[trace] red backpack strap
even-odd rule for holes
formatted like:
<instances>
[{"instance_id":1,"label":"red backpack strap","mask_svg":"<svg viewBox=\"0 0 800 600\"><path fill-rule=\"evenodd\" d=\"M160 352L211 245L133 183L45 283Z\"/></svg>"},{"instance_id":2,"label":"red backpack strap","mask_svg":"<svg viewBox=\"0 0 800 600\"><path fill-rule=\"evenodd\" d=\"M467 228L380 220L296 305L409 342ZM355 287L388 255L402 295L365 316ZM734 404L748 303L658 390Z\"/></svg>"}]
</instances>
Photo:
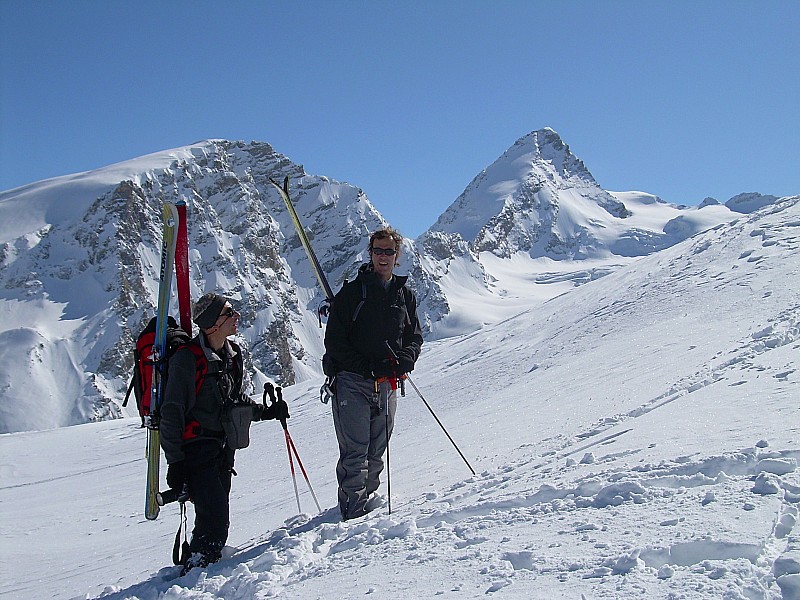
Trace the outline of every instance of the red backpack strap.
<instances>
[{"instance_id":1,"label":"red backpack strap","mask_svg":"<svg viewBox=\"0 0 800 600\"><path fill-rule=\"evenodd\" d=\"M179 347L178 350L185 348L189 349L195 357L196 364L195 387L196 394L199 394L208 370L208 361L202 347L198 344L194 342L189 342ZM186 441L198 437L201 431L201 427L198 421L192 420L187 422L181 440Z\"/></svg>"},{"instance_id":2,"label":"red backpack strap","mask_svg":"<svg viewBox=\"0 0 800 600\"><path fill-rule=\"evenodd\" d=\"M195 389L197 395L199 393L208 370L208 361L202 348L198 343L191 342L181 346L181 348L186 347L194 354L196 362Z\"/></svg>"}]
</instances>

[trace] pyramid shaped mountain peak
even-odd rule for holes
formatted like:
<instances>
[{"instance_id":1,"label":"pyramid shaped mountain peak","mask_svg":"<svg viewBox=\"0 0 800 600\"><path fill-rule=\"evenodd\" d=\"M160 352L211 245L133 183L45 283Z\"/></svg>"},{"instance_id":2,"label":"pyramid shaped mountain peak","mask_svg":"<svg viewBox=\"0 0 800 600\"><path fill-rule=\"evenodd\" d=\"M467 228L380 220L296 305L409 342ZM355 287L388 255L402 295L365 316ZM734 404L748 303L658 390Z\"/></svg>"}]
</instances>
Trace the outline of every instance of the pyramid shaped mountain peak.
<instances>
[{"instance_id":1,"label":"pyramid shaped mountain peak","mask_svg":"<svg viewBox=\"0 0 800 600\"><path fill-rule=\"evenodd\" d=\"M518 159L530 161L532 168L543 167L547 170L552 169L562 177L569 178L575 176L593 185L598 184L580 159L571 152L570 148L556 131L550 128L543 128L531 132L520 138L514 144L499 160L508 160L509 157L514 156Z\"/></svg>"},{"instance_id":2,"label":"pyramid shaped mountain peak","mask_svg":"<svg viewBox=\"0 0 800 600\"><path fill-rule=\"evenodd\" d=\"M521 137L498 158L482 171L430 229L429 233L457 234L477 252L490 251L505 258L520 250L539 256L573 258L605 253L594 240L583 239L590 228L582 222L587 210L598 213L590 218L595 222L628 216L625 206L602 189L580 159L573 154L554 129L544 128ZM560 211L575 217L559 216Z\"/></svg>"}]
</instances>

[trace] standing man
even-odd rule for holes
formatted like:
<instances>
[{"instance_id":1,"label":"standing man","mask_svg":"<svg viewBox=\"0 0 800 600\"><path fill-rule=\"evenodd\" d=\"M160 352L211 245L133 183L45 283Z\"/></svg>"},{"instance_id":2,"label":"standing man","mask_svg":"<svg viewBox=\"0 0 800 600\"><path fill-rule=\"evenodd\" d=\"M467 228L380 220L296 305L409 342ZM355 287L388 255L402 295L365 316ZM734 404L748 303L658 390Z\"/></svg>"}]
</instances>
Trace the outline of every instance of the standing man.
<instances>
[{"instance_id":1,"label":"standing man","mask_svg":"<svg viewBox=\"0 0 800 600\"><path fill-rule=\"evenodd\" d=\"M339 507L344 520L362 516L373 508L369 501L379 486L379 478L384 466L383 455L387 448L393 428L396 406L396 391L399 379L413 368L420 353L423 340L417 314L416 295L406 286L407 276L394 275L403 237L396 231L387 227L372 234L369 240L370 262L362 266L356 279L344 285L333 301L325 336L326 355L323 359L325 374L335 378L335 396L332 404L333 416L340 454L336 469Z\"/></svg>"},{"instance_id":2,"label":"standing man","mask_svg":"<svg viewBox=\"0 0 800 600\"><path fill-rule=\"evenodd\" d=\"M168 463L167 482L170 488L179 491L186 487L195 510L195 521L190 548L190 556L185 558L182 575L194 567L204 567L219 560L228 535L229 523L229 496L237 442L232 440L231 430L226 434L231 405L244 404L252 407L252 420L289 418L286 402L280 401L266 407L252 402L243 392L243 360L240 346L228 337L236 334L240 315L225 297L214 293L207 293L194 305L193 320L200 330L198 335L175 352L169 363L169 374L161 407L160 433L162 446ZM245 427L249 427L249 421L245 420Z\"/></svg>"}]
</instances>

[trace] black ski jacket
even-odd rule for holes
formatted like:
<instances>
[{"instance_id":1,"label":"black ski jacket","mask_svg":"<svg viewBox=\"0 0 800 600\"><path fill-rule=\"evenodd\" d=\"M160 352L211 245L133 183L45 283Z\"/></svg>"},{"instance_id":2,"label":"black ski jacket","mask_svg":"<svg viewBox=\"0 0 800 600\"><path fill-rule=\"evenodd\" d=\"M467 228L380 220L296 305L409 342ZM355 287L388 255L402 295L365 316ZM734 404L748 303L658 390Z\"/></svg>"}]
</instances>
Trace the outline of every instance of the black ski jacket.
<instances>
[{"instance_id":1,"label":"black ski jacket","mask_svg":"<svg viewBox=\"0 0 800 600\"><path fill-rule=\"evenodd\" d=\"M417 313L417 302L415 294L406 286L407 276L394 275L387 289L368 265L363 265L354 281L345 283L334 299L328 320L325 338L326 356L323 360L326 375L348 370L371 379L373 366L390 355L386 346L387 340L395 353L413 363L419 358L423 339Z\"/></svg>"},{"instance_id":2,"label":"black ski jacket","mask_svg":"<svg viewBox=\"0 0 800 600\"><path fill-rule=\"evenodd\" d=\"M204 334L200 333L190 343L197 344L202 348L208 364L208 369L203 379L199 392L196 392L197 376L197 361L193 352L187 347L179 348L170 359L168 375L160 417L160 442L169 465L184 459L184 444L203 439L215 438L224 443L223 414L226 401L243 401L243 361L240 347L233 340L226 340L223 350L218 353L207 346ZM187 425L194 422L200 426L190 439L185 436Z\"/></svg>"}]
</instances>

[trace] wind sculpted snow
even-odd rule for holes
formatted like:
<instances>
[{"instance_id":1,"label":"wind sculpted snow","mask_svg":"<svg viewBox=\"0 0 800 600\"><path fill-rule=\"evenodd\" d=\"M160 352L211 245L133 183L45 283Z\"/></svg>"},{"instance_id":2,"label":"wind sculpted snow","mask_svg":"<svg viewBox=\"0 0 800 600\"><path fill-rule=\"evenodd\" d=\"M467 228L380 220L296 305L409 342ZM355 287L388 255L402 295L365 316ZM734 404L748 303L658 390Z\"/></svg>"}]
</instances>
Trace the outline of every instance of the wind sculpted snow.
<instances>
[{"instance_id":1,"label":"wind sculpted snow","mask_svg":"<svg viewBox=\"0 0 800 600\"><path fill-rule=\"evenodd\" d=\"M178 579L169 559L178 517L173 504L152 524L142 518L144 437L135 418L0 437L2 536L0 594L16 598L192 599L291 598L665 598L800 599L800 471L799 368L800 332L800 197L782 200L647 257L637 259L551 298L533 299L496 323L462 335L427 343L413 379L478 472L472 476L412 390L400 403L390 462L392 499L361 520L341 523L335 517L335 442L328 407L317 402L318 379L290 387L284 393L293 411L289 426L324 510L321 514L297 514L281 429L273 423L257 424L251 448L238 453L230 545L222 562ZM314 504L305 490L300 497L305 511Z\"/></svg>"}]
</instances>

